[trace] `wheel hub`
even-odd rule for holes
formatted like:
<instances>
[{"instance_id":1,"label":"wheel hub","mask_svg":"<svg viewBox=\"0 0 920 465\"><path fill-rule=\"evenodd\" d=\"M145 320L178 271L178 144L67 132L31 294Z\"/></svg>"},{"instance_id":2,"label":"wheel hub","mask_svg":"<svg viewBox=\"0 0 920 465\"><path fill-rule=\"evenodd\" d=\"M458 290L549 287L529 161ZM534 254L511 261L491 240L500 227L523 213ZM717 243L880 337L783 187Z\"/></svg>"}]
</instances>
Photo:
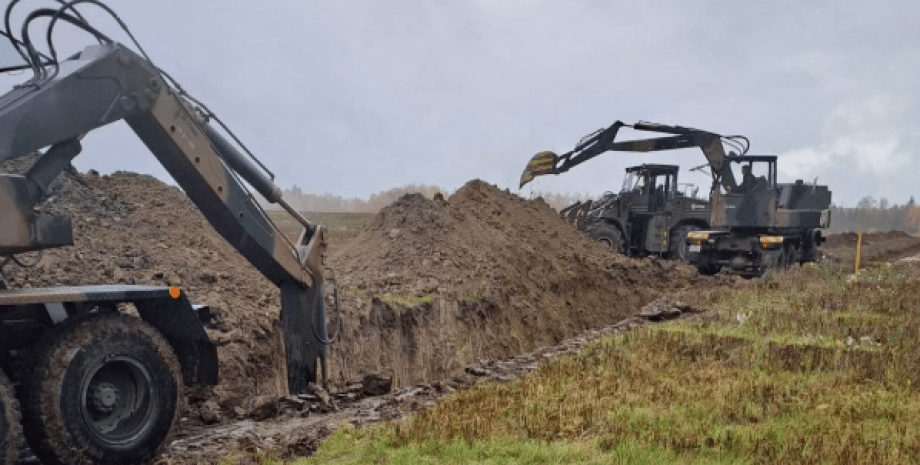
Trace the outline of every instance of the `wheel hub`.
<instances>
[{"instance_id":1,"label":"wheel hub","mask_svg":"<svg viewBox=\"0 0 920 465\"><path fill-rule=\"evenodd\" d=\"M94 410L100 413L109 413L113 411L119 400L119 389L114 385L107 382L97 382L91 388L91 405Z\"/></svg>"}]
</instances>

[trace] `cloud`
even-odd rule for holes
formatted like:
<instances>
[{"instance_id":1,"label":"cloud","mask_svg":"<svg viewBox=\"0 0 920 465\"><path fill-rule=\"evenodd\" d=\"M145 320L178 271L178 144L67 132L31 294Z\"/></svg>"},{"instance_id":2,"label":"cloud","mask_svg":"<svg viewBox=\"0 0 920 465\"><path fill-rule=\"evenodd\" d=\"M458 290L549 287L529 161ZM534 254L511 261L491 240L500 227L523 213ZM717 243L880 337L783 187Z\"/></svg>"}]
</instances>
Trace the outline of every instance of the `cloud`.
<instances>
[{"instance_id":1,"label":"cloud","mask_svg":"<svg viewBox=\"0 0 920 465\"><path fill-rule=\"evenodd\" d=\"M792 178L807 178L820 175L825 181L836 182L838 203L853 204L865 195L894 197L896 201L904 201L915 193L916 182L911 180L918 161L917 149L920 142L920 129L904 123L917 118L917 108L905 100L886 93L880 93L842 102L826 115L820 134L815 143L784 152L780 160L780 172Z\"/></svg>"},{"instance_id":2,"label":"cloud","mask_svg":"<svg viewBox=\"0 0 920 465\"><path fill-rule=\"evenodd\" d=\"M918 133L920 61L914 25L920 23L920 3L913 0L870 1L686 2L671 0L658 2L442 0L271 1L267 2L165 0L112 4L155 60L218 113L277 175L279 184L349 196L366 196L401 184L422 183L455 188L476 176L504 187L514 187L526 161L539 150L569 151L581 136L615 121L646 120L749 136L753 153L780 154L780 171L791 179L819 177L835 191L835 202L852 203L866 195L908 198L917 183L905 174L920 162ZM558 177L539 178L535 189L598 194L619 186L625 166L642 163L674 163L689 168L705 161L698 150L640 155L611 153ZM107 172L122 168L168 177L126 128L105 129L89 136L76 166ZM87 44L86 35L61 28L61 49ZM94 13L91 19L108 33L125 40L111 20ZM38 0L21 4L43 6Z\"/></svg>"}]
</instances>

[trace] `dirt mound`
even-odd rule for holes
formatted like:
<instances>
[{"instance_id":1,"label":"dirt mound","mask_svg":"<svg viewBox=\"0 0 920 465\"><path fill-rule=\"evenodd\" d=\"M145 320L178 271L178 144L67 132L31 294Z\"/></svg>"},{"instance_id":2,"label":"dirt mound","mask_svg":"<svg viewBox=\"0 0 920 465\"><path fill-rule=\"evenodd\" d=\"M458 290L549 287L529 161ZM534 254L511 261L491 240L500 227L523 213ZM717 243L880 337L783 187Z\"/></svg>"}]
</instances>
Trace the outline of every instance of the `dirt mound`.
<instances>
[{"instance_id":1,"label":"dirt mound","mask_svg":"<svg viewBox=\"0 0 920 465\"><path fill-rule=\"evenodd\" d=\"M542 346L554 344L581 331L619 321L655 297L663 289L674 289L699 279L693 269L677 262L654 259L634 260L615 254L582 236L542 200L527 200L481 181L471 181L446 200L408 194L382 210L374 220L372 228L330 253L330 262L338 273L345 325L342 342L332 349L332 377L340 383L366 370L394 370L397 386L439 379L475 360L505 358Z\"/></svg>"},{"instance_id":2,"label":"dirt mound","mask_svg":"<svg viewBox=\"0 0 920 465\"><path fill-rule=\"evenodd\" d=\"M886 262L914 254L920 252L920 238L911 235L902 231L889 231L885 232L878 232L864 233L861 249L862 255L861 262L867 265L873 263ZM852 231L847 233L833 234L828 235L825 243L821 246L821 250L830 261L842 263L854 261L858 235Z\"/></svg>"},{"instance_id":3,"label":"dirt mound","mask_svg":"<svg viewBox=\"0 0 920 465\"><path fill-rule=\"evenodd\" d=\"M49 211L69 215L73 221L75 246L45 251L43 258L36 267L29 269L7 267L7 281L10 287L30 287L114 283L165 285L180 285L195 303L210 305L215 319L215 327L207 332L218 346L221 383L214 392L225 404L237 404L244 398L259 393L280 393L277 374L282 362L275 354L281 353L277 322L280 303L278 291L216 233L180 189L165 184L150 176L119 172L110 176L84 175L69 170L52 183L47 204ZM19 173L31 163L21 162L4 168Z\"/></svg>"},{"instance_id":4,"label":"dirt mound","mask_svg":"<svg viewBox=\"0 0 920 465\"><path fill-rule=\"evenodd\" d=\"M334 388L368 371L382 370L393 373L396 387L440 380L478 360L505 358L555 343L582 331L619 321L659 295L661 290L686 287L701 280L692 268L667 260L621 258L580 235L541 200L529 201L480 181L471 181L447 200L408 194L380 212L368 230L330 250L329 264L337 271L344 325L342 341L332 348L330 368ZM195 302L211 306L215 322L208 334L218 347L221 380L211 397L229 417L237 416L250 396L283 394L278 291L214 231L182 191L152 177L122 172L106 176L68 171L52 184L48 210L72 216L76 246L47 251L39 265L31 269L7 268L10 287L121 283L181 286Z\"/></svg>"}]
</instances>

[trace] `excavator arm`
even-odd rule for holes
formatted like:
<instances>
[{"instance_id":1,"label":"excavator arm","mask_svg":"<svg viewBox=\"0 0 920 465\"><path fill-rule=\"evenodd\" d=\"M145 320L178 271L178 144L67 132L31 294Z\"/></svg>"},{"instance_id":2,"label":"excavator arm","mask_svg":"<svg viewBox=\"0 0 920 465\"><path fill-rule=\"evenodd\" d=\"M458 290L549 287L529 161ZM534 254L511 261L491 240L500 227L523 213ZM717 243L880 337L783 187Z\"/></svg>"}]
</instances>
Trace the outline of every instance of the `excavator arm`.
<instances>
[{"instance_id":1,"label":"excavator arm","mask_svg":"<svg viewBox=\"0 0 920 465\"><path fill-rule=\"evenodd\" d=\"M529 161L520 179L520 188L538 176L552 174L560 174L597 156L610 151L629 152L649 152L694 147L701 148L711 168L714 182L732 188L736 185L730 169L723 171L726 155L722 142L724 138L718 134L691 128L644 122L628 125L618 120L609 127L588 135L579 142L574 149L560 156L549 151L540 152ZM672 136L626 141L614 141L618 133L623 126L638 130L670 134Z\"/></svg>"},{"instance_id":2,"label":"excavator arm","mask_svg":"<svg viewBox=\"0 0 920 465\"><path fill-rule=\"evenodd\" d=\"M193 201L213 227L255 267L281 290L288 387L291 393L301 393L316 377L316 362L325 360L327 344L323 292L324 227L310 223L282 199L280 190L265 171L259 169L231 143L172 85L148 59L117 43L103 40L72 57L42 68L32 79L0 97L0 161L20 157L48 147L24 176L0 175L0 208L3 212L0 236L0 254L5 255L72 244L72 229L68 217L35 213L33 206L41 199L53 179L80 153L83 134L121 119L127 123ZM243 180L270 202L281 205L305 227L299 238L292 244L280 233L245 187Z\"/></svg>"}]
</instances>

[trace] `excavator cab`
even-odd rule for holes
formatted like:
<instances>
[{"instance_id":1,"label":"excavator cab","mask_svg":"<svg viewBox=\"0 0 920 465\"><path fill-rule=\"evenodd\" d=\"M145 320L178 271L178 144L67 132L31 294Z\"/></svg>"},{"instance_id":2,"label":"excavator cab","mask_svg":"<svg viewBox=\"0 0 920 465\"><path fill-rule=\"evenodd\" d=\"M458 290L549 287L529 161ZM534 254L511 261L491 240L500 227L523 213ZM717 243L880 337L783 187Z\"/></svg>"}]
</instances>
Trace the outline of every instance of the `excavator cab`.
<instances>
[{"instance_id":1,"label":"excavator cab","mask_svg":"<svg viewBox=\"0 0 920 465\"><path fill-rule=\"evenodd\" d=\"M678 165L670 165L644 164L639 166L627 167L622 194L631 193L633 197L633 203L647 206L649 212L654 212L664 210L666 206L670 204L676 194Z\"/></svg>"},{"instance_id":2,"label":"excavator cab","mask_svg":"<svg viewBox=\"0 0 920 465\"><path fill-rule=\"evenodd\" d=\"M735 156L726 158L727 163L723 166L723 178L732 180L733 186L722 184L724 194L740 194L776 188L776 156Z\"/></svg>"}]
</instances>

